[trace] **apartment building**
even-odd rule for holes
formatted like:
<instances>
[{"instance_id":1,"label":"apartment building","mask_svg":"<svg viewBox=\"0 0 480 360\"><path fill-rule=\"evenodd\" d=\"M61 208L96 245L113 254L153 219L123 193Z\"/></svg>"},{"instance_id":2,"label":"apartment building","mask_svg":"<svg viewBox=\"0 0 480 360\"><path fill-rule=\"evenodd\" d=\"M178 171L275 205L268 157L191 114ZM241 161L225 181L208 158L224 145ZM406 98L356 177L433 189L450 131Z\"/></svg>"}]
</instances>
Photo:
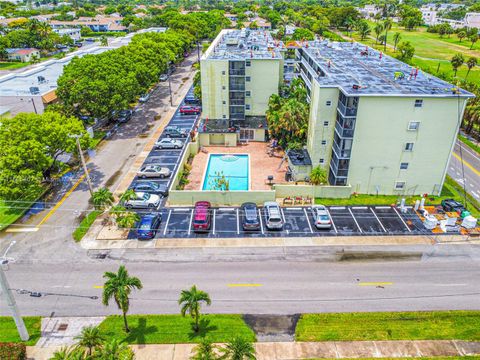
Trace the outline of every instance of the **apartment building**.
<instances>
[{"instance_id":1,"label":"apartment building","mask_svg":"<svg viewBox=\"0 0 480 360\"><path fill-rule=\"evenodd\" d=\"M353 192L373 194L440 194L466 102L473 95L467 92L364 45L348 42L336 43L325 40L284 44L274 41L266 31L224 30L211 45L201 60L201 79L203 108L202 121L199 130L202 144L224 144L235 146L237 139L262 141L267 124L264 119L269 97L278 92L278 86L292 75L301 77L306 84L310 106L308 138L305 149L287 152L291 180L302 181L308 177L312 168L321 165L328 173L329 185L342 186L350 185ZM283 69L290 69L293 65L294 73Z\"/></svg>"}]
</instances>

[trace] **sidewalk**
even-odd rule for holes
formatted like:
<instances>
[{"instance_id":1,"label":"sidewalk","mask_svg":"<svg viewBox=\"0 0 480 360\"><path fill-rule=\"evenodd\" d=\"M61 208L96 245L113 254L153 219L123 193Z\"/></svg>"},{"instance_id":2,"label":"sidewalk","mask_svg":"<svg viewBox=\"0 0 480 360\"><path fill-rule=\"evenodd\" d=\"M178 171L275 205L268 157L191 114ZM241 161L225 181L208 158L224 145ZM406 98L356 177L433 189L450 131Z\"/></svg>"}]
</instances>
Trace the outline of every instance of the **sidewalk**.
<instances>
[{"instance_id":1,"label":"sidewalk","mask_svg":"<svg viewBox=\"0 0 480 360\"><path fill-rule=\"evenodd\" d=\"M438 340L434 341L424 340L426 341L377 341L315 342L274 342L256 343L257 360L294 360L320 358L374 358L417 357L452 356L463 356L480 354L480 342ZM188 360L192 354L195 344L154 344L150 345L131 345L136 354L136 360L154 360L159 359ZM27 348L27 359L43 360L49 359L60 346L54 346L42 347L36 346Z\"/></svg>"}]
</instances>

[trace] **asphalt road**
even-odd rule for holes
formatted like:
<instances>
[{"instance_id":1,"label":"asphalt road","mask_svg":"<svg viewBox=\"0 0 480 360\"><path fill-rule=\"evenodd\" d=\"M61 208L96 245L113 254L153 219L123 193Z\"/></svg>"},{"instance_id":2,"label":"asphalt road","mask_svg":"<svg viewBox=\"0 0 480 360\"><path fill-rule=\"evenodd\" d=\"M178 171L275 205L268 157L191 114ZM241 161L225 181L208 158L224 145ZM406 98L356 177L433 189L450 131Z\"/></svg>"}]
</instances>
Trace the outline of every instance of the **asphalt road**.
<instances>
[{"instance_id":1,"label":"asphalt road","mask_svg":"<svg viewBox=\"0 0 480 360\"><path fill-rule=\"evenodd\" d=\"M448 174L460 184L463 186L465 183L467 192L473 196L478 200L480 200L480 156L477 154L467 146L457 140L453 153L451 157L448 169ZM460 146L462 146L462 153L460 156ZM463 156L463 171L462 168L462 164L461 159ZM463 178L463 172L465 176L465 181Z\"/></svg>"},{"instance_id":2,"label":"asphalt road","mask_svg":"<svg viewBox=\"0 0 480 360\"><path fill-rule=\"evenodd\" d=\"M441 256L425 257L421 260L398 262L344 262L326 263L290 261L157 263L141 262L127 264L128 271L142 280L144 289L131 295L130 313L178 313L178 299L180 291L194 284L209 293L213 302L206 312L229 313L261 313L290 314L302 312L378 311L450 309L480 309L480 268L474 258L461 253L459 257L447 258ZM16 299L23 315L89 316L119 313L115 306L104 307L99 299L90 299L91 295L101 297L104 271L115 271L118 265L108 259L87 264L73 261L69 264L41 264L23 263L11 264L7 274L11 288L51 293L38 298L23 294L16 294ZM2 305L0 313L6 316L8 310Z\"/></svg>"}]
</instances>

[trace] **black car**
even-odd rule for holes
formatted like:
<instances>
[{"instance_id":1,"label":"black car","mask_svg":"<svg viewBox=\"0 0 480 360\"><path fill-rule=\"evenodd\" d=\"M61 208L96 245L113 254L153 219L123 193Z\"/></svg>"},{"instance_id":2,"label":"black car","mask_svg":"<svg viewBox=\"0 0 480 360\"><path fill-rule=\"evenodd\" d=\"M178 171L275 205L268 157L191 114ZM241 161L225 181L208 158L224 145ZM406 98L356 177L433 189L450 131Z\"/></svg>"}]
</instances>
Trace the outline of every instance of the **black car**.
<instances>
[{"instance_id":1,"label":"black car","mask_svg":"<svg viewBox=\"0 0 480 360\"><path fill-rule=\"evenodd\" d=\"M191 104L196 105L200 103L199 99L192 95L187 95L184 100L184 103L187 104Z\"/></svg>"},{"instance_id":2,"label":"black car","mask_svg":"<svg viewBox=\"0 0 480 360\"><path fill-rule=\"evenodd\" d=\"M449 212L456 212L460 214L465 210L464 205L459 202L453 199L444 199L446 200L442 200L441 204L444 211Z\"/></svg>"},{"instance_id":3,"label":"black car","mask_svg":"<svg viewBox=\"0 0 480 360\"><path fill-rule=\"evenodd\" d=\"M241 205L242 212L242 225L243 229L247 231L258 230L260 229L260 223L258 211L257 207L255 203L248 202Z\"/></svg>"},{"instance_id":4,"label":"black car","mask_svg":"<svg viewBox=\"0 0 480 360\"><path fill-rule=\"evenodd\" d=\"M144 192L161 195L165 197L166 196L168 195L168 189L167 185L154 182L147 181L143 182L135 182L131 188L136 192Z\"/></svg>"},{"instance_id":5,"label":"black car","mask_svg":"<svg viewBox=\"0 0 480 360\"><path fill-rule=\"evenodd\" d=\"M122 110L120 111L119 111L116 118L117 122L121 123L125 123L129 121L132 115L132 110Z\"/></svg>"}]
</instances>

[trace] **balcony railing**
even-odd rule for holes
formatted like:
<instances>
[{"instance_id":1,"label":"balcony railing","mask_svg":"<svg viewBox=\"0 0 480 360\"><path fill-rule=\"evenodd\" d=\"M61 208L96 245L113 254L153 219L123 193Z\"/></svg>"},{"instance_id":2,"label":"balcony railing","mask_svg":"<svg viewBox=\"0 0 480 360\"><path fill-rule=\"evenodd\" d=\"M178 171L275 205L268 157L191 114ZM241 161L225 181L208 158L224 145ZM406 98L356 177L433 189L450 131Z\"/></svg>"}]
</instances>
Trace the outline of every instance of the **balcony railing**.
<instances>
[{"instance_id":1,"label":"balcony railing","mask_svg":"<svg viewBox=\"0 0 480 360\"><path fill-rule=\"evenodd\" d=\"M340 112L343 116L356 116L357 112L357 108L355 107L347 107L346 105L339 101L338 104L338 108Z\"/></svg>"},{"instance_id":2,"label":"balcony railing","mask_svg":"<svg viewBox=\"0 0 480 360\"><path fill-rule=\"evenodd\" d=\"M354 129L349 128L345 128L337 121L335 125L335 128L339 136L343 138L353 138L354 130Z\"/></svg>"},{"instance_id":3,"label":"balcony railing","mask_svg":"<svg viewBox=\"0 0 480 360\"><path fill-rule=\"evenodd\" d=\"M229 88L230 91L245 91L245 86L244 84L240 85L239 84L235 85L230 85Z\"/></svg>"},{"instance_id":4,"label":"balcony railing","mask_svg":"<svg viewBox=\"0 0 480 360\"><path fill-rule=\"evenodd\" d=\"M244 106L245 104L245 100L243 99L230 99L229 102L230 105L235 105Z\"/></svg>"},{"instance_id":5,"label":"balcony railing","mask_svg":"<svg viewBox=\"0 0 480 360\"><path fill-rule=\"evenodd\" d=\"M245 76L245 69L229 69L229 75L232 76Z\"/></svg>"},{"instance_id":6,"label":"balcony railing","mask_svg":"<svg viewBox=\"0 0 480 360\"><path fill-rule=\"evenodd\" d=\"M351 150L340 149L339 145L334 141L332 147L333 151L334 151L338 158L344 158L342 159L350 158L351 152Z\"/></svg>"},{"instance_id":7,"label":"balcony railing","mask_svg":"<svg viewBox=\"0 0 480 360\"><path fill-rule=\"evenodd\" d=\"M348 175L348 169L338 169L337 164L333 161L331 161L330 166L331 169L335 177L347 177Z\"/></svg>"}]
</instances>

